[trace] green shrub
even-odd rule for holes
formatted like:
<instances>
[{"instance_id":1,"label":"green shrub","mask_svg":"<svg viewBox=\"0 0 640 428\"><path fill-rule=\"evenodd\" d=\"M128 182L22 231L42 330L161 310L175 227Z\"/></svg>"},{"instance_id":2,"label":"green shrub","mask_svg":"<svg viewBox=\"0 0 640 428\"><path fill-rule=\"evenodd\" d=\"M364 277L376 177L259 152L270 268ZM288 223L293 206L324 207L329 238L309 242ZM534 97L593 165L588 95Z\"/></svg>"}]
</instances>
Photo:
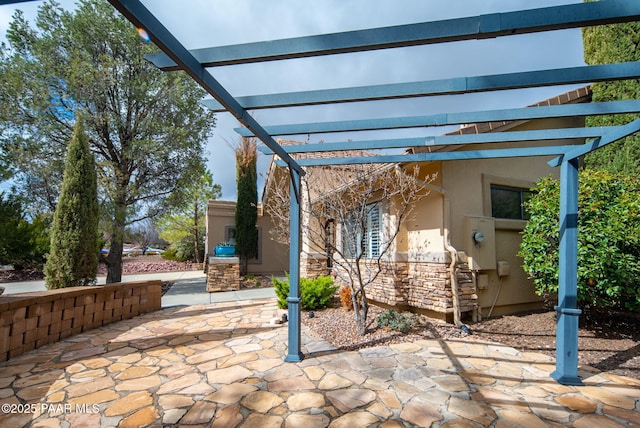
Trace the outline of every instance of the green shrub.
<instances>
[{"instance_id":1,"label":"green shrub","mask_svg":"<svg viewBox=\"0 0 640 428\"><path fill-rule=\"evenodd\" d=\"M640 182L634 177L584 169L579 175L578 254L578 300L580 304L640 311L640 202L639 198ZM551 178L541 179L535 188L536 194L525 204L531 217L523 233L523 238L519 255L524 258L524 270L533 279L538 295L556 294L558 286L559 204L559 182Z\"/></svg>"},{"instance_id":2,"label":"green shrub","mask_svg":"<svg viewBox=\"0 0 640 428\"><path fill-rule=\"evenodd\" d=\"M281 309L285 309L288 307L287 298L289 294L289 276L287 273L287 277L286 281L278 278L272 275L272 283L273 283L278 302L278 307Z\"/></svg>"},{"instance_id":3,"label":"green shrub","mask_svg":"<svg viewBox=\"0 0 640 428\"><path fill-rule=\"evenodd\" d=\"M163 259L175 261L179 261L177 256L176 253L175 249L170 246L170 247L165 250L161 255Z\"/></svg>"},{"instance_id":4,"label":"green shrub","mask_svg":"<svg viewBox=\"0 0 640 428\"><path fill-rule=\"evenodd\" d=\"M181 262L192 261L196 261L195 246L191 236L186 236L172 243L162 255L162 257L168 260L180 261ZM200 248L200 256L199 260L202 260L204 256L204 241L201 241Z\"/></svg>"},{"instance_id":5,"label":"green shrub","mask_svg":"<svg viewBox=\"0 0 640 428\"><path fill-rule=\"evenodd\" d=\"M333 294L340 287L334 285L332 276L320 276L315 279L311 279L303 278L301 281L301 290L302 308L308 310L327 308L331 302Z\"/></svg>"},{"instance_id":6,"label":"green shrub","mask_svg":"<svg viewBox=\"0 0 640 428\"><path fill-rule=\"evenodd\" d=\"M7 195L0 191L0 265L12 265L18 270L25 268L42 268L45 262L45 256L49 250L49 239L48 230L51 218L40 214L34 218L31 223L27 222L25 211L21 200L13 195Z\"/></svg>"},{"instance_id":7,"label":"green shrub","mask_svg":"<svg viewBox=\"0 0 640 428\"><path fill-rule=\"evenodd\" d=\"M50 248L44 268L46 288L52 289L95 284L98 267L99 244L98 239L98 225L99 209L97 191L97 176L94 156L89 147L89 138L84 130L84 119L77 118L72 137L67 149L62 187L53 218L50 237Z\"/></svg>"},{"instance_id":8,"label":"green shrub","mask_svg":"<svg viewBox=\"0 0 640 428\"><path fill-rule=\"evenodd\" d=\"M386 327L390 329L404 333L408 332L412 326L416 325L417 321L415 314L406 313L402 313L394 309L388 309L379 315L376 319L378 328Z\"/></svg>"},{"instance_id":9,"label":"green shrub","mask_svg":"<svg viewBox=\"0 0 640 428\"><path fill-rule=\"evenodd\" d=\"M333 282L333 278L329 276L320 276L315 279L301 278L300 283L300 305L302 310L312 310L323 309L329 306L333 295L338 288ZM287 273L287 281L272 277L272 281L278 301L278 307L284 309L288 307L287 298L289 295L289 276Z\"/></svg>"}]
</instances>

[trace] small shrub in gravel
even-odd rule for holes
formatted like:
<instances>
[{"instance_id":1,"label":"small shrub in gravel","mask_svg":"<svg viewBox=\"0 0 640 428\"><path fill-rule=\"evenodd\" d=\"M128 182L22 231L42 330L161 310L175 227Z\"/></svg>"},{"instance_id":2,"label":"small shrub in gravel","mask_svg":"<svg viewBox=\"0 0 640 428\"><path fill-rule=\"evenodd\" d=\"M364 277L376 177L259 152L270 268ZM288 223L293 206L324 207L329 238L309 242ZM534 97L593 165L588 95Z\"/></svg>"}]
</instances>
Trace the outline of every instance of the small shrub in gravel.
<instances>
[{"instance_id":1,"label":"small shrub in gravel","mask_svg":"<svg viewBox=\"0 0 640 428\"><path fill-rule=\"evenodd\" d=\"M331 302L333 295L338 288L333 282L333 278L329 276L320 276L314 279L301 278L300 283L300 305L303 310L314 310L327 308ZM288 307L287 298L289 295L289 275L285 281L272 276L272 281L278 301L278 307L284 309Z\"/></svg>"},{"instance_id":2,"label":"small shrub in gravel","mask_svg":"<svg viewBox=\"0 0 640 428\"><path fill-rule=\"evenodd\" d=\"M340 299L342 307L348 311L354 310L353 309L353 305L352 294L351 289L347 286L342 286L339 291Z\"/></svg>"},{"instance_id":3,"label":"small shrub in gravel","mask_svg":"<svg viewBox=\"0 0 640 428\"><path fill-rule=\"evenodd\" d=\"M389 309L378 315L377 320L378 328L386 327L392 330L398 331L402 333L408 333L412 326L417 325L417 319L414 314L402 313L393 309Z\"/></svg>"}]
</instances>

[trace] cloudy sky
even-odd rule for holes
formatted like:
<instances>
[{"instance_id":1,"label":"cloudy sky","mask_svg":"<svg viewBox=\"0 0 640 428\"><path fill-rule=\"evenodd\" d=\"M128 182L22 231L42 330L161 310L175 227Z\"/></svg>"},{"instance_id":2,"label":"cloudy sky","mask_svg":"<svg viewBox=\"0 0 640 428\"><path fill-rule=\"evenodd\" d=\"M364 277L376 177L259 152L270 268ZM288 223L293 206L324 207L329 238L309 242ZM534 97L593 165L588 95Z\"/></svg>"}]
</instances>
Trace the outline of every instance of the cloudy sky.
<instances>
[{"instance_id":1,"label":"cloudy sky","mask_svg":"<svg viewBox=\"0 0 640 428\"><path fill-rule=\"evenodd\" d=\"M584 65L580 29L575 29L478 41L471 41L361 53L217 68L210 71L232 95L236 96L449 78L577 66ZM582 2L578 0L452 0L446 2L435 0L317 0L313 2L290 0L142 0L145 4L168 29L189 49L335 32L462 17L490 13ZM517 107L523 107L573 88L565 86L493 93L351 104L343 106L305 107L256 112L255 118L264 125L378 117L414 116L424 114ZM208 143L208 163L216 182L222 185L224 199L235 200L235 163L231 146L240 140L233 130L238 124L229 113L217 114L218 124ZM31 21L41 1L9 6L0 6L0 32L3 38L14 10L20 7ZM346 135L335 134L311 136L310 142L371 138L372 132ZM394 136L415 136L438 135L449 130L435 127L427 129L394 131ZM258 172L264 175L269 159L261 155ZM61 0L61 6L70 9L74 7L75 1ZM287 138L306 140L307 135Z\"/></svg>"}]
</instances>

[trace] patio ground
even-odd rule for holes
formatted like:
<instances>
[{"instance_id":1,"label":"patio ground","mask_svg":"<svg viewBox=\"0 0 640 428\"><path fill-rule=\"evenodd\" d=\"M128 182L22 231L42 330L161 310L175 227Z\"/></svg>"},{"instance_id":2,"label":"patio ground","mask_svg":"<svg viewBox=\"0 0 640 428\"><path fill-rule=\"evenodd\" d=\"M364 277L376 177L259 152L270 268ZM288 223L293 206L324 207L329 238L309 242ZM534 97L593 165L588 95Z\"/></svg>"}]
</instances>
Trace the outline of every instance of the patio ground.
<instances>
[{"instance_id":1,"label":"patio ground","mask_svg":"<svg viewBox=\"0 0 640 428\"><path fill-rule=\"evenodd\" d=\"M581 427L640 426L640 381L595 371L581 372L585 387L561 386L548 376L555 366L552 358L539 353L521 352L506 346L436 339L343 352L303 328L302 341L306 358L300 363L285 363L287 326L270 324L270 320L281 315L274 298L171 307L74 336L0 364L0 427L139 427L146 426L279 427L400 427L419 426L454 427L568 426Z\"/></svg>"}]
</instances>

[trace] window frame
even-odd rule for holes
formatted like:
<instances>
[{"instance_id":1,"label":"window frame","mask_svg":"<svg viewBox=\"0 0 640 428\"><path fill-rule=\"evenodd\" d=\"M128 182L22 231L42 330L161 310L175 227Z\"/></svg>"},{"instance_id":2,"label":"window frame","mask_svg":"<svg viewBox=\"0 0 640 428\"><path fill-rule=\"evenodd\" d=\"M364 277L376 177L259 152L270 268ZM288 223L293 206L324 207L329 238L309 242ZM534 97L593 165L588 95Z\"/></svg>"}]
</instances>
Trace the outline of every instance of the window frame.
<instances>
[{"instance_id":1,"label":"window frame","mask_svg":"<svg viewBox=\"0 0 640 428\"><path fill-rule=\"evenodd\" d=\"M528 221L530 217L527 212L525 206L526 201L532 197L533 192L528 188L490 184L491 200L491 216L497 219L505 220ZM519 213L518 217L505 217L496 215L496 202L494 198L494 191L498 191L511 192L517 196L519 200L519 204L518 209Z\"/></svg>"},{"instance_id":2,"label":"window frame","mask_svg":"<svg viewBox=\"0 0 640 428\"><path fill-rule=\"evenodd\" d=\"M351 232L347 233L347 227L356 227L354 216L350 216L345 223L341 225L341 244L343 256L348 259L354 259L359 256L360 246L357 244L366 238L365 251L361 258L370 259L376 259L380 257L383 251L383 208L382 201L377 201L368 204L364 207L367 212L367 221L364 230L359 230L355 233ZM346 242L350 239L355 238L355 242Z\"/></svg>"},{"instance_id":3,"label":"window frame","mask_svg":"<svg viewBox=\"0 0 640 428\"><path fill-rule=\"evenodd\" d=\"M491 185L503 187L524 189L528 190L535 187L535 182L523 179L498 176L482 173L482 180L483 214L486 217L492 217L491 190ZM505 219L501 218L495 218L495 225L496 229L505 230L512 230L519 231L524 230L528 220Z\"/></svg>"},{"instance_id":4,"label":"window frame","mask_svg":"<svg viewBox=\"0 0 640 428\"><path fill-rule=\"evenodd\" d=\"M248 260L249 264L262 264L262 227L256 226L258 236L257 243L257 257ZM235 233L236 229L235 225L225 225L225 242L230 242L235 246Z\"/></svg>"}]
</instances>

